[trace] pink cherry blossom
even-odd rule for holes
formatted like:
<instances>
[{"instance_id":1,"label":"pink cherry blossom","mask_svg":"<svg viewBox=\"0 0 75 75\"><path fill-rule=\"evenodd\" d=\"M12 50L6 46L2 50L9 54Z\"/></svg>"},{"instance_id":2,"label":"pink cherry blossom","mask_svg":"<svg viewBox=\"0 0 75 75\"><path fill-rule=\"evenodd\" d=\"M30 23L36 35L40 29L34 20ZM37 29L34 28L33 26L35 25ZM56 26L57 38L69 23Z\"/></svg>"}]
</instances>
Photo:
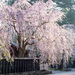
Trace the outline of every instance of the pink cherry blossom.
<instances>
[{"instance_id":1,"label":"pink cherry blossom","mask_svg":"<svg viewBox=\"0 0 75 75\"><path fill-rule=\"evenodd\" d=\"M7 34L9 37L8 41L9 40L10 40L12 36L13 32L13 30L15 34L13 35L17 35L17 41L19 48L17 49L19 49L21 53L21 57L24 57L24 55L26 51L27 46L30 45L32 46L32 49L34 49L34 44L37 48L37 51L40 52L41 56L40 58L41 62L45 61L46 62L48 58L48 62L53 64L58 62L57 61L58 59L59 63L63 57L63 49L65 53L65 59L67 60L69 56L71 56L73 53L73 49L74 39L75 39L72 34L73 33L75 32L71 32L68 30L66 30L59 26L56 22L58 20L62 20L62 15L63 15L65 14L61 11L54 9L55 3L51 0L49 0L45 3L41 1L38 1L32 5L30 4L25 0L17 0L12 6L6 5L8 6L3 5L3 9L1 10L0 11L0 17L1 15L0 19L3 23L7 22L7 27L11 28L9 30L9 34ZM31 58L33 53L33 52L29 52L31 53Z\"/></svg>"}]
</instances>

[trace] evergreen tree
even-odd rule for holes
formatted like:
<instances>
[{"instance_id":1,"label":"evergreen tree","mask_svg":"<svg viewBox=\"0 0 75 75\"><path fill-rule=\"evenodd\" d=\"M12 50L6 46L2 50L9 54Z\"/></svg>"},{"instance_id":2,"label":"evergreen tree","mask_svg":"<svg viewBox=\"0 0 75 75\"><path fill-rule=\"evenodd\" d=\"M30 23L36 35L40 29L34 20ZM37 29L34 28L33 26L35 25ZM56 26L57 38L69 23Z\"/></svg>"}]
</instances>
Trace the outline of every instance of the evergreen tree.
<instances>
[{"instance_id":1,"label":"evergreen tree","mask_svg":"<svg viewBox=\"0 0 75 75\"><path fill-rule=\"evenodd\" d=\"M5 0L5 3L9 5L11 5L17 0Z\"/></svg>"},{"instance_id":2,"label":"evergreen tree","mask_svg":"<svg viewBox=\"0 0 75 75\"><path fill-rule=\"evenodd\" d=\"M52 1L56 2L58 7L64 8L68 8L68 9L72 8L73 5L75 5L75 1L73 0L54 0Z\"/></svg>"},{"instance_id":3,"label":"evergreen tree","mask_svg":"<svg viewBox=\"0 0 75 75\"><path fill-rule=\"evenodd\" d=\"M74 24L75 26L75 10L72 9L71 11L67 11L69 12L65 14L66 16L65 18L63 15L63 19L62 22L60 21L57 22L60 26L66 24Z\"/></svg>"},{"instance_id":4,"label":"evergreen tree","mask_svg":"<svg viewBox=\"0 0 75 75\"><path fill-rule=\"evenodd\" d=\"M57 3L57 7L61 7L63 12L65 13L66 17L63 16L63 21L62 22L58 21L57 23L60 25L69 24L74 24L75 26L75 10L73 9L73 5L75 5L75 1L73 0L52 0Z\"/></svg>"}]
</instances>

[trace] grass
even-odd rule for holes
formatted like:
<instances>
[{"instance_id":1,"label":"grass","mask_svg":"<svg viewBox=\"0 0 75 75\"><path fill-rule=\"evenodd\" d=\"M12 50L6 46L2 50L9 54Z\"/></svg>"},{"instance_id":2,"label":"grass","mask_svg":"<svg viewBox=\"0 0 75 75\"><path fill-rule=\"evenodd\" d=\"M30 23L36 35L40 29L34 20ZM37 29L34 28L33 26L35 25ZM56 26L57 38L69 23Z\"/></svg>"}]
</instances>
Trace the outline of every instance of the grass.
<instances>
[{"instance_id":1,"label":"grass","mask_svg":"<svg viewBox=\"0 0 75 75\"><path fill-rule=\"evenodd\" d=\"M51 68L48 69L51 70L55 70L59 71L59 69Z\"/></svg>"},{"instance_id":2,"label":"grass","mask_svg":"<svg viewBox=\"0 0 75 75\"><path fill-rule=\"evenodd\" d=\"M71 71L71 69L63 69L59 70L61 69L49 68L49 70L53 70L60 71Z\"/></svg>"}]
</instances>

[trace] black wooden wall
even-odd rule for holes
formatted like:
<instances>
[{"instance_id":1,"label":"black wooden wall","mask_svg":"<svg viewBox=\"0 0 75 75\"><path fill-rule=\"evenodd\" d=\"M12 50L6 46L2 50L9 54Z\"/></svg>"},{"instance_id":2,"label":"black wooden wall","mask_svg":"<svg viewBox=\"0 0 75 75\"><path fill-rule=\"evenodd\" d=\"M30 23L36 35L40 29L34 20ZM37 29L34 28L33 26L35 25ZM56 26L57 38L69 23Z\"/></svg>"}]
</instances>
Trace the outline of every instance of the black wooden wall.
<instances>
[{"instance_id":1,"label":"black wooden wall","mask_svg":"<svg viewBox=\"0 0 75 75\"><path fill-rule=\"evenodd\" d=\"M2 74L15 73L25 72L32 71L39 71L40 69L39 63L39 59L36 59L34 62L34 59L26 59L18 58L13 60L15 61L13 62L11 62L11 63L7 61L4 59L5 60L0 60L0 74Z\"/></svg>"}]
</instances>

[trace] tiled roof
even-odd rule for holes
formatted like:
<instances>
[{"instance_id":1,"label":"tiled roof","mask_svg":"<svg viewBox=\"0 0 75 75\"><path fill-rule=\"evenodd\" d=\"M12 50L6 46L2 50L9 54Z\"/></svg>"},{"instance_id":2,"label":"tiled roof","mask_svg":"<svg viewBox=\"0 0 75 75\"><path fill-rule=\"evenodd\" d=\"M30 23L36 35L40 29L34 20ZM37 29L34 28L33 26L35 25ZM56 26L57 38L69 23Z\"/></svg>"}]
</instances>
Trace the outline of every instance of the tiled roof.
<instances>
[{"instance_id":1,"label":"tiled roof","mask_svg":"<svg viewBox=\"0 0 75 75\"><path fill-rule=\"evenodd\" d=\"M10 42L11 45L18 47L18 44L13 42ZM28 46L26 50L31 51L29 50L33 51L37 51L30 48Z\"/></svg>"}]
</instances>

